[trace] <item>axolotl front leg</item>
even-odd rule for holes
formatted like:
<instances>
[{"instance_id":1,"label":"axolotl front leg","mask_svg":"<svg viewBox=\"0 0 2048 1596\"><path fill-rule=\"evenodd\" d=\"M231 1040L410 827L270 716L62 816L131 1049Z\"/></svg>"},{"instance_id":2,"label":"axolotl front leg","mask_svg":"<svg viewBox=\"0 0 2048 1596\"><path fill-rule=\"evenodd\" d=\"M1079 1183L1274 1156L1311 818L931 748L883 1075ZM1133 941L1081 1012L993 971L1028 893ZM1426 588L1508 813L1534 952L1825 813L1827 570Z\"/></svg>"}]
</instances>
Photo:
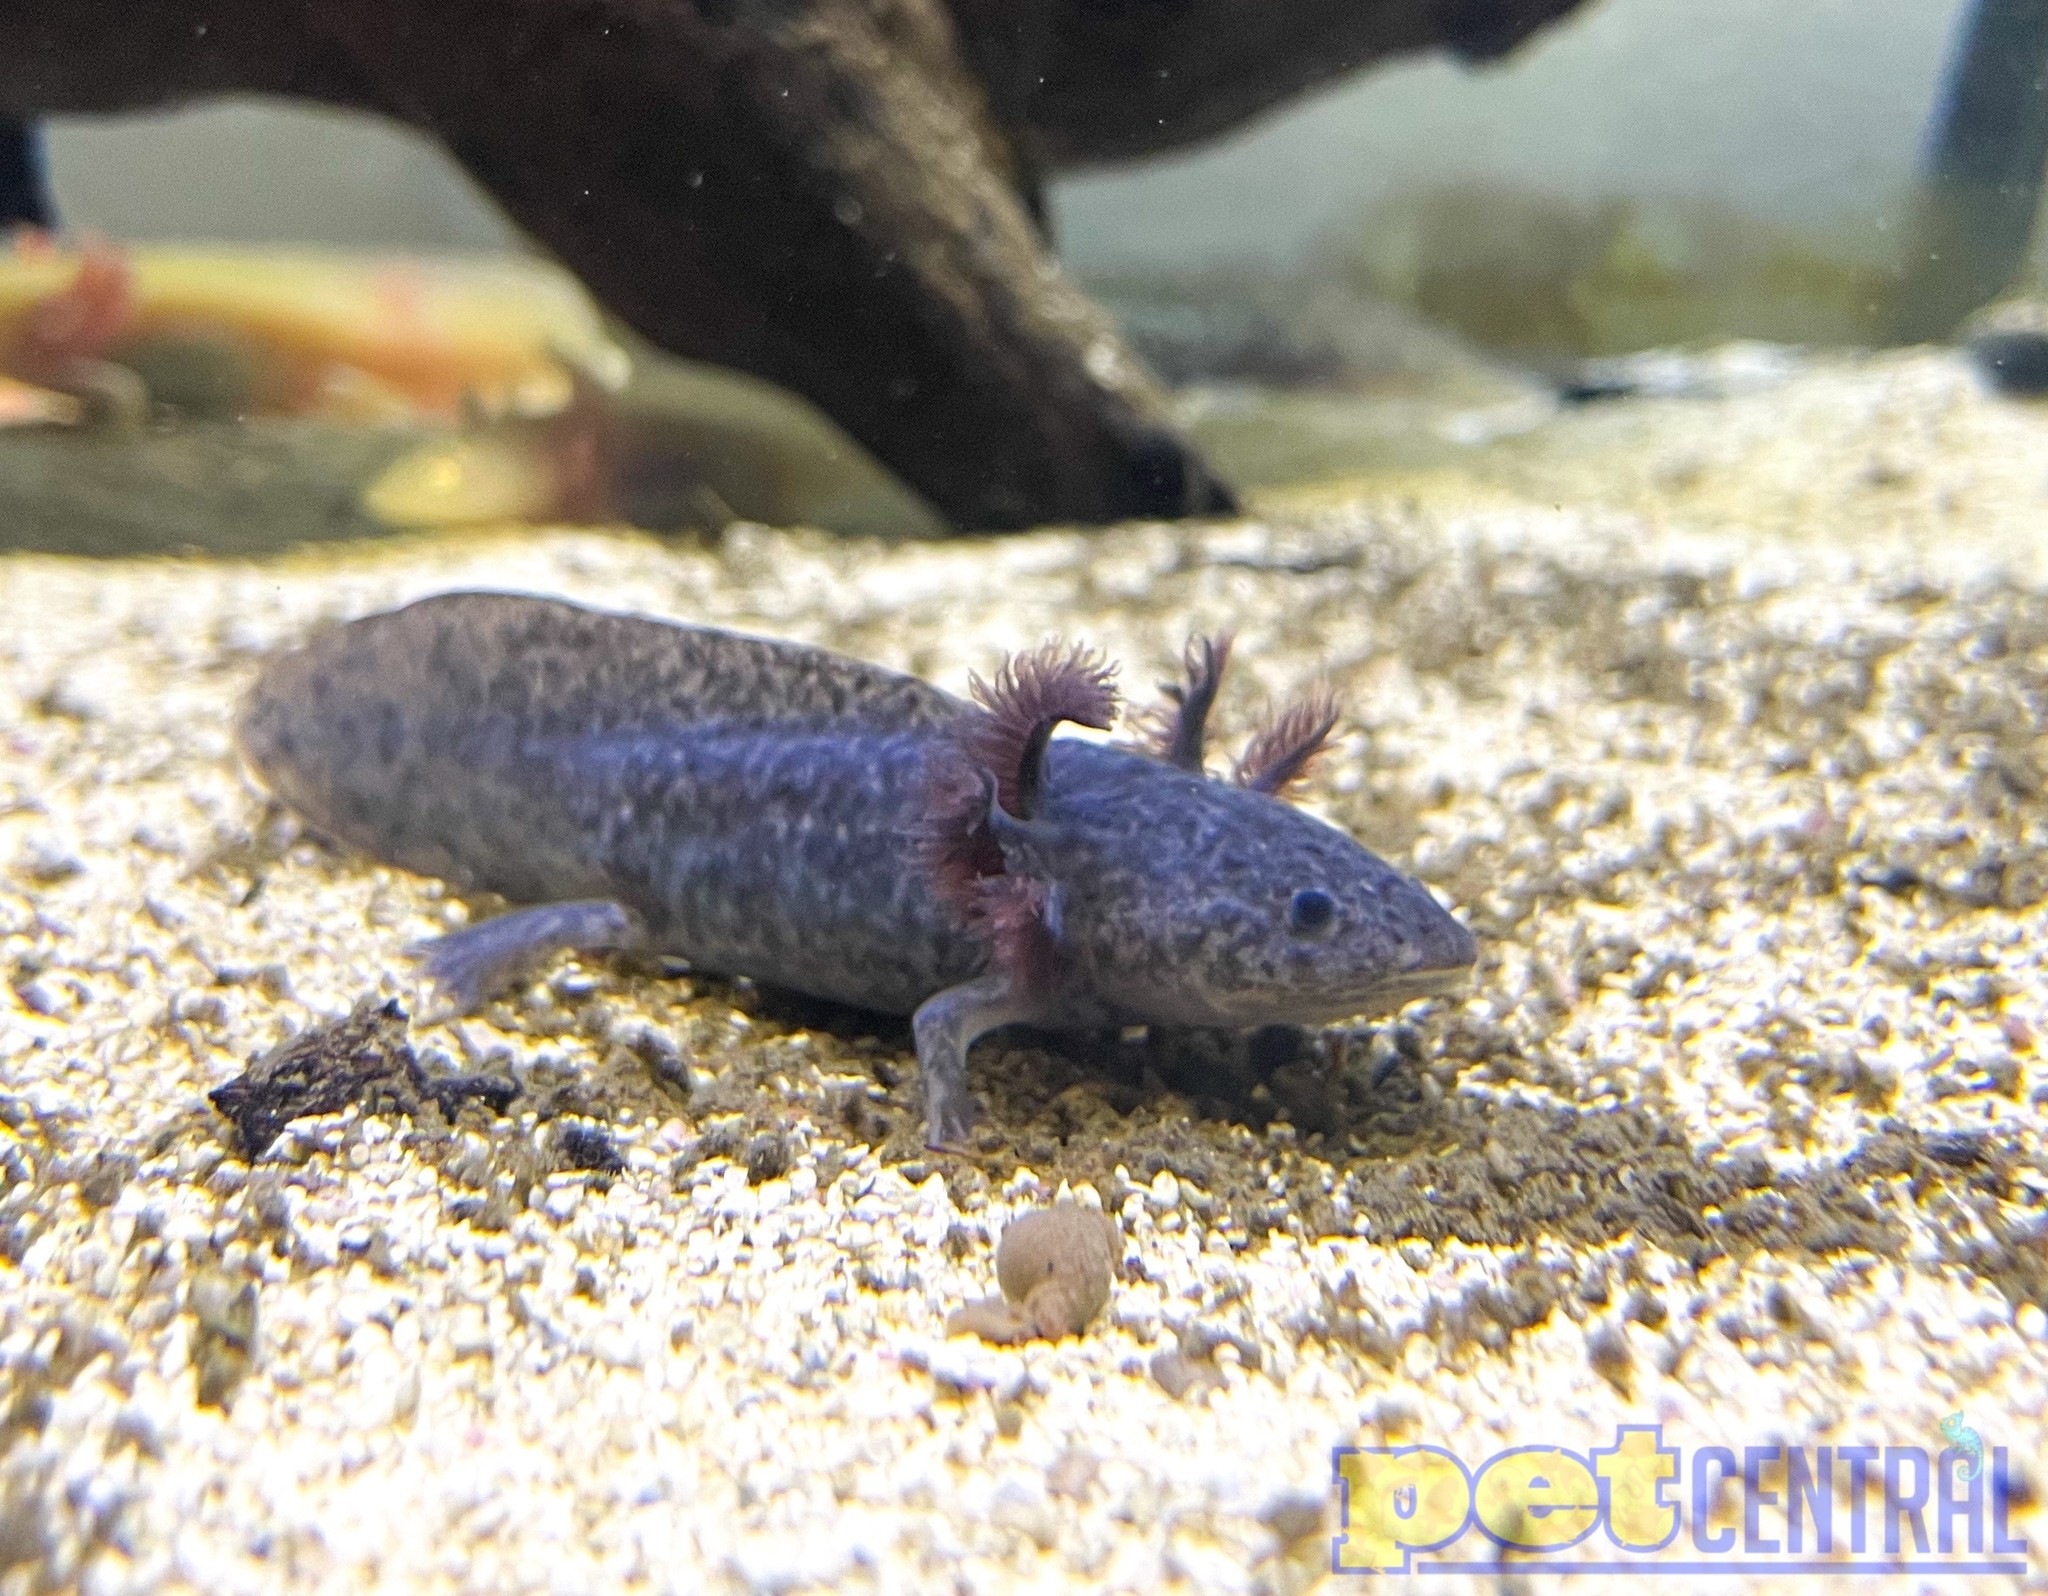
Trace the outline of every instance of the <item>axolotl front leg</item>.
<instances>
[{"instance_id":1,"label":"axolotl front leg","mask_svg":"<svg viewBox=\"0 0 2048 1596\"><path fill-rule=\"evenodd\" d=\"M935 1150L965 1150L973 1118L973 1105L967 1082L967 1055L975 1039L1007 1025L1043 1018L1047 1009L1043 998L1025 989L1008 973L991 973L934 994L915 1011L912 1028L926 1097L927 1145Z\"/></svg>"}]
</instances>

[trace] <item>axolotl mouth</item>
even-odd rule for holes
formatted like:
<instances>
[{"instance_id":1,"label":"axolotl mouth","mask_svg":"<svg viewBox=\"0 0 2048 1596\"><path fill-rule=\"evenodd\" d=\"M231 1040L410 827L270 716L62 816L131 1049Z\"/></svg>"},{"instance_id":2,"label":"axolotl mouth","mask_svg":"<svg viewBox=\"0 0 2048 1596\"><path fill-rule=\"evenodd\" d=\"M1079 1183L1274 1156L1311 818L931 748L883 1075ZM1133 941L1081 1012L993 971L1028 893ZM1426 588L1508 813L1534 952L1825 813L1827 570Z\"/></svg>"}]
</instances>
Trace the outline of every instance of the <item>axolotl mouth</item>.
<instances>
[{"instance_id":1,"label":"axolotl mouth","mask_svg":"<svg viewBox=\"0 0 2048 1596\"><path fill-rule=\"evenodd\" d=\"M1301 1008L1281 1023L1329 1025L1349 1020L1390 1016L1409 1004L1425 998L1455 994L1466 990L1472 982L1476 960L1476 947L1465 958L1401 971L1386 975L1369 986ZM1240 1018L1240 1023L1261 1023L1259 1019Z\"/></svg>"},{"instance_id":2,"label":"axolotl mouth","mask_svg":"<svg viewBox=\"0 0 2048 1596\"><path fill-rule=\"evenodd\" d=\"M1418 969L1392 977L1375 987L1364 1006L1353 1012L1360 1016L1386 1015L1422 998L1461 992L1470 986L1474 971L1474 962L1468 962L1431 969Z\"/></svg>"},{"instance_id":3,"label":"axolotl mouth","mask_svg":"<svg viewBox=\"0 0 2048 1596\"><path fill-rule=\"evenodd\" d=\"M1411 944L1407 967L1388 972L1367 987L1344 1017L1371 1017L1391 1014L1408 1004L1423 998L1457 993L1469 987L1477 963L1478 945L1470 930L1441 907L1418 883L1407 883L1417 902L1419 926L1418 945Z\"/></svg>"},{"instance_id":4,"label":"axolotl mouth","mask_svg":"<svg viewBox=\"0 0 2048 1596\"><path fill-rule=\"evenodd\" d=\"M1468 964L1402 972L1347 994L1310 1000L1274 1001L1269 997L1232 1001L1213 997L1168 996L1155 992L1141 1010L1134 1006L1119 1011L1125 1020L1148 1024L1205 1026L1249 1030L1272 1024L1316 1028L1390 1016L1418 999L1458 993L1470 984L1474 968Z\"/></svg>"}]
</instances>

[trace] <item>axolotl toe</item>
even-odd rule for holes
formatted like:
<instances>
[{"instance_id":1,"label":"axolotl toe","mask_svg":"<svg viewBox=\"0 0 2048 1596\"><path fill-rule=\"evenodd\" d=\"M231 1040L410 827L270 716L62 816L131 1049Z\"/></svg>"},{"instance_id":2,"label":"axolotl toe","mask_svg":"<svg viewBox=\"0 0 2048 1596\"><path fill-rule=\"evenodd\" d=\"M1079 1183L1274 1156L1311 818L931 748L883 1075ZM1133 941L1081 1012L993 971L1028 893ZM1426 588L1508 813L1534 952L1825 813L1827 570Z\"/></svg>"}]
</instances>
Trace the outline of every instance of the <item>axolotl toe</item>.
<instances>
[{"instance_id":1,"label":"axolotl toe","mask_svg":"<svg viewBox=\"0 0 2048 1596\"><path fill-rule=\"evenodd\" d=\"M911 677L805 646L508 594L458 592L345 625L269 662L241 706L240 746L260 777L317 830L381 860L530 905L429 944L426 967L460 1004L473 1004L536 960L565 948L658 947L711 972L745 976L877 1011L912 1014L932 1145L961 1146L973 1120L965 1063L972 1042L1000 1026L1318 1024L1391 1009L1462 981L1476 958L1473 937L1418 883L1283 797L1334 729L1334 703L1318 695L1267 723L1225 781L1205 771L1205 723L1228 657L1227 641L1193 644L1167 714L1144 747L1051 737L1060 722L1108 728L1118 707L1108 668L1086 651L1052 646L1014 657L965 701Z\"/></svg>"}]
</instances>

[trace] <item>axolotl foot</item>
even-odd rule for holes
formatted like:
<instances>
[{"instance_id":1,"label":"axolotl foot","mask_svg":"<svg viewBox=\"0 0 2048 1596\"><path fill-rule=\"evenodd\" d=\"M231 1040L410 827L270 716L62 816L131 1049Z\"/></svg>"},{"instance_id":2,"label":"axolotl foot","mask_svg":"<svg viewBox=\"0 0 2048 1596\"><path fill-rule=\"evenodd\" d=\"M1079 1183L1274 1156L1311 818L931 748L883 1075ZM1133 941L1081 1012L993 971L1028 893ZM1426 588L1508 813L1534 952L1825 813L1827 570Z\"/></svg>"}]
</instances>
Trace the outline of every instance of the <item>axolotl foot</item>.
<instances>
[{"instance_id":1,"label":"axolotl foot","mask_svg":"<svg viewBox=\"0 0 2048 1596\"><path fill-rule=\"evenodd\" d=\"M450 934L423 942L409 950L455 1012L468 1013L503 991L548 958L565 951L610 952L640 948L646 941L645 925L632 910L612 900L583 900L540 905L503 914Z\"/></svg>"},{"instance_id":2,"label":"axolotl foot","mask_svg":"<svg viewBox=\"0 0 2048 1596\"><path fill-rule=\"evenodd\" d=\"M1003 974L991 973L935 994L920 1006L913 1017L913 1028L925 1095L927 1146L936 1151L966 1152L974 1117L974 1103L966 1081L966 1059L974 1040L1002 1026L1042 1017L1045 1005L1021 990L1019 984Z\"/></svg>"}]
</instances>

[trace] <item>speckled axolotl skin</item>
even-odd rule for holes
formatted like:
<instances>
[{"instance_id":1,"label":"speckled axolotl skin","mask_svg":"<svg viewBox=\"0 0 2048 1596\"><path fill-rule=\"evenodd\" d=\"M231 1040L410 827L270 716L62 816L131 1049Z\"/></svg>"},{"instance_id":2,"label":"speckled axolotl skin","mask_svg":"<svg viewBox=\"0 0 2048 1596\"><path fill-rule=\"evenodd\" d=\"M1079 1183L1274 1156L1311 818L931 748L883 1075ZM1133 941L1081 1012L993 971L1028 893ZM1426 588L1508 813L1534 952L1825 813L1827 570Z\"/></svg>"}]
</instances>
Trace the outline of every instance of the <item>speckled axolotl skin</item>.
<instances>
[{"instance_id":1,"label":"speckled axolotl skin","mask_svg":"<svg viewBox=\"0 0 2048 1596\"><path fill-rule=\"evenodd\" d=\"M1326 695L1285 712L1255 737L1230 782L1203 773L1203 727L1227 657L1227 642L1191 645L1186 678L1150 750L1049 737L1060 720L1107 727L1116 707L1107 669L1081 650L1050 647L1014 658L968 702L906 676L809 647L512 595L459 592L351 623L269 663L241 707L240 745L260 777L319 831L396 865L532 905L430 943L427 969L461 1003L474 1004L534 959L561 949L651 945L723 972L913 1019L933 1146L961 1146L973 1119L965 1056L974 1039L1002 1025L1311 1025L1393 1008L1458 981L1476 958L1472 937L1418 883L1278 796L1322 747L1336 719Z\"/></svg>"}]
</instances>

